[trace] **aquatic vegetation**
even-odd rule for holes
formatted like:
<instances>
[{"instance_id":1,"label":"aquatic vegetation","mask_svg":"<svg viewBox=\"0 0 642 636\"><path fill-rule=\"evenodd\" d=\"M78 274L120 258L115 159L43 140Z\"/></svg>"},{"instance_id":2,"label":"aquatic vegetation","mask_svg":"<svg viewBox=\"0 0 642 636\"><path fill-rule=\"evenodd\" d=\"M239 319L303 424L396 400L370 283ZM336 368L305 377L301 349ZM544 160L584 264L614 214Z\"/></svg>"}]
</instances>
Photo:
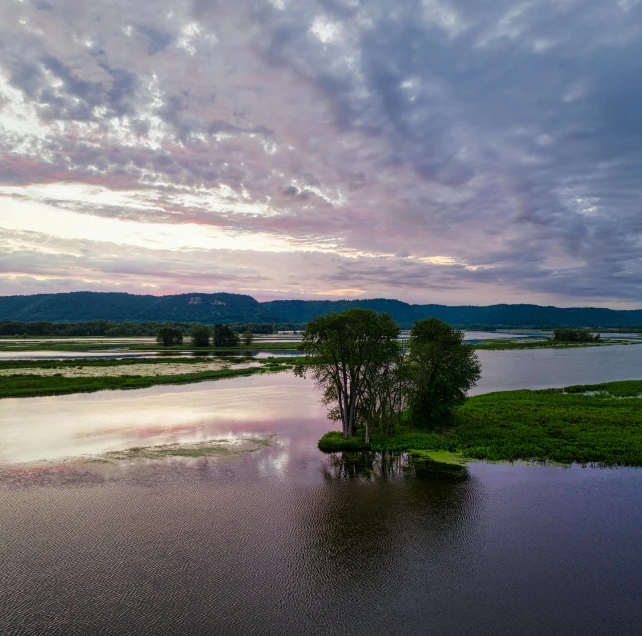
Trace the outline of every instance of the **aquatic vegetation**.
<instances>
[{"instance_id":1,"label":"aquatic vegetation","mask_svg":"<svg viewBox=\"0 0 642 636\"><path fill-rule=\"evenodd\" d=\"M24 373L19 373L2 377L0 385L0 398L15 397L26 397L100 391L105 390L146 388L157 385L184 384L246 376L258 373L288 371L291 367L290 361L249 367L245 365L241 368L226 368L215 370L175 374L122 375L79 377L64 377L61 372L46 376Z\"/></svg>"},{"instance_id":2,"label":"aquatic vegetation","mask_svg":"<svg viewBox=\"0 0 642 636\"><path fill-rule=\"evenodd\" d=\"M124 450L105 453L97 459L88 460L94 462L98 461L103 462L139 459L160 459L168 457L189 457L193 458L218 456L233 457L249 452L254 452L264 447L272 446L274 435L262 436L253 436L245 438L223 439L215 439L197 443L170 444L145 447L135 447Z\"/></svg>"},{"instance_id":3,"label":"aquatic vegetation","mask_svg":"<svg viewBox=\"0 0 642 636\"><path fill-rule=\"evenodd\" d=\"M333 451L362 449L398 451L445 451L466 457L490 460L507 460L546 461L611 466L642 466L642 399L621 399L642 394L642 381L637 380L532 391L528 390L498 392L472 397L457 413L451 426L427 432L402 427L398 433L389 436L373 430L370 444L364 443L362 431L355 438L342 441L340 434L334 432L324 435L319 444L320 450Z\"/></svg>"}]
</instances>

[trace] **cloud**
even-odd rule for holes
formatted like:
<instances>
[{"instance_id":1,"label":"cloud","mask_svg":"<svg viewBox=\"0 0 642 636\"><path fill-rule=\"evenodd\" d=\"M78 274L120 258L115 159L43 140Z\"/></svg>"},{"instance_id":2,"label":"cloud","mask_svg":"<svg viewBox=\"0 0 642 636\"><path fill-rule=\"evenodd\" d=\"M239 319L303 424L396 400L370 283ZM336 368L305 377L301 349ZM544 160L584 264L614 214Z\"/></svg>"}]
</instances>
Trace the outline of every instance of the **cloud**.
<instances>
[{"instance_id":1,"label":"cloud","mask_svg":"<svg viewBox=\"0 0 642 636\"><path fill-rule=\"evenodd\" d=\"M135 2L7 2L0 34L0 196L21 199L26 230L37 206L47 205L53 220L68 211L122 223L123 236L132 222L167 228L200 227L206 238L216 229L237 237L265 237L266 244L284 247L247 253L246 260L263 264L239 279L227 251L214 241L201 249L221 266L219 277L202 285L251 286L256 295L322 294L329 290L363 290L363 295L389 295L432 302L474 298L476 302L524 299L570 304L583 303L639 304L642 248L638 193L642 175L642 92L639 81L642 38L642 3L624 2L608 6L596 0L526 2L454 0L372 1L258 0L252 3L158 1L153 12ZM133 277L101 261L92 278L85 274L86 257L79 256L66 264L68 280L137 287ZM159 289L182 288L159 246L154 283ZM28 275L14 250L3 258L6 268ZM42 253L38 260L54 270L58 255ZM291 271L306 271L307 284L291 283Z\"/></svg>"}]
</instances>

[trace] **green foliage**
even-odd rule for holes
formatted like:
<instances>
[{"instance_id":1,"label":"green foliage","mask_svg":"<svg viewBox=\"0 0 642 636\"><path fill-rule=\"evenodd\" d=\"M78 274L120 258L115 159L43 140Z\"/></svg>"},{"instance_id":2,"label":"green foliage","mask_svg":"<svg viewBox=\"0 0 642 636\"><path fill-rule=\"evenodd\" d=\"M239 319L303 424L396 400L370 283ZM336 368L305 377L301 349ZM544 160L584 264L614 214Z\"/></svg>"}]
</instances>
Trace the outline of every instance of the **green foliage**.
<instances>
[{"instance_id":1,"label":"green foliage","mask_svg":"<svg viewBox=\"0 0 642 636\"><path fill-rule=\"evenodd\" d=\"M599 333L593 336L589 329L574 329L566 328L564 329L555 329L553 332L555 341L560 342L592 342L600 340L600 335Z\"/></svg>"},{"instance_id":2,"label":"green foliage","mask_svg":"<svg viewBox=\"0 0 642 636\"><path fill-rule=\"evenodd\" d=\"M481 374L481 366L472 346L463 343L463 332L452 328L447 324L433 317L414 322L408 344L409 352L407 360L407 366L409 378L406 389L410 420L414 426L428 427L443 423L451 414L454 409L462 405L466 398L467 391L475 385Z\"/></svg>"},{"instance_id":3,"label":"green foliage","mask_svg":"<svg viewBox=\"0 0 642 636\"><path fill-rule=\"evenodd\" d=\"M365 443L363 438L353 437L345 438L341 432L337 431L330 431L323 435L318 444L318 448L324 452L349 451L355 451L369 449L370 445Z\"/></svg>"},{"instance_id":4,"label":"green foliage","mask_svg":"<svg viewBox=\"0 0 642 636\"><path fill-rule=\"evenodd\" d=\"M298 349L304 353L306 359L296 367L295 374L304 376L309 372L323 393L323 400L328 405L331 418L342 422L343 434L347 437L354 435L359 417L362 413L363 401L370 383L380 372L383 367L388 365L397 353L398 348L396 340L399 334L399 327L386 313L380 315L369 309L352 308L339 314L334 313L324 316L318 316L309 322L304 332Z\"/></svg>"},{"instance_id":5,"label":"green foliage","mask_svg":"<svg viewBox=\"0 0 642 636\"><path fill-rule=\"evenodd\" d=\"M252 375L258 373L275 372L292 368L287 364L235 369L225 369L173 375L125 376L77 377L65 377L61 375L43 376L28 374L19 374L2 377L0 384L0 398L13 397L27 397L76 393L108 390L145 388L158 385L184 384Z\"/></svg>"},{"instance_id":6,"label":"green foliage","mask_svg":"<svg viewBox=\"0 0 642 636\"><path fill-rule=\"evenodd\" d=\"M240 333L247 331L249 331L254 334L258 334L269 335L275 333L275 325L270 323L262 323L251 322L247 323L233 323L229 325L235 332Z\"/></svg>"},{"instance_id":7,"label":"green foliage","mask_svg":"<svg viewBox=\"0 0 642 636\"><path fill-rule=\"evenodd\" d=\"M242 333L242 336L243 344L247 346L252 344L254 337L254 336L253 332L248 329Z\"/></svg>"},{"instance_id":8,"label":"green foliage","mask_svg":"<svg viewBox=\"0 0 642 636\"><path fill-rule=\"evenodd\" d=\"M157 336L157 343L165 346L174 346L183 342L183 333L179 328L167 325L159 329Z\"/></svg>"},{"instance_id":9,"label":"green foliage","mask_svg":"<svg viewBox=\"0 0 642 636\"><path fill-rule=\"evenodd\" d=\"M210 336L210 332L207 326L199 324L191 328L190 332L192 344L195 347L205 347L209 346Z\"/></svg>"},{"instance_id":10,"label":"green foliage","mask_svg":"<svg viewBox=\"0 0 642 636\"><path fill-rule=\"evenodd\" d=\"M467 457L490 460L507 460L546 461L614 466L642 466L642 380L532 391L511 391L492 393L469 398L453 420L452 427L429 431L404 428L391 436L373 430L371 443L365 444L362 429L350 447L344 447L335 433L323 436L325 452L352 450L355 444L360 448L381 451L403 451L422 450L455 452Z\"/></svg>"},{"instance_id":11,"label":"green foliage","mask_svg":"<svg viewBox=\"0 0 642 636\"><path fill-rule=\"evenodd\" d=\"M213 339L213 343L215 347L234 347L239 344L240 340L238 336L229 326L221 324L217 324L214 326Z\"/></svg>"}]
</instances>

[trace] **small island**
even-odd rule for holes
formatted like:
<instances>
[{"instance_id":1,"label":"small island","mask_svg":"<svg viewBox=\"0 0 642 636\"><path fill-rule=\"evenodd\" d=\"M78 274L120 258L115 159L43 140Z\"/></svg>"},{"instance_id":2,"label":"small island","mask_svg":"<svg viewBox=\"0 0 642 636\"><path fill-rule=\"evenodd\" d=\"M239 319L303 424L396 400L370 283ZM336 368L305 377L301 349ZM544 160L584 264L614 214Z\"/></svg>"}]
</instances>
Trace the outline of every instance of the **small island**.
<instances>
[{"instance_id":1,"label":"small island","mask_svg":"<svg viewBox=\"0 0 642 636\"><path fill-rule=\"evenodd\" d=\"M310 374L322 391L331 418L342 423L342 431L327 432L318 443L323 452L359 451L408 452L417 460L459 466L472 459L569 463L605 466L642 466L642 380L571 386L559 389L504 391L466 398L467 391L479 380L480 366L473 347L463 342L463 333L434 318L416 321L407 343L397 343L398 327L386 314L379 315L362 309L352 309L342 313L316 318L307 327L300 347L306 357L294 370L300 375Z\"/></svg>"}]
</instances>

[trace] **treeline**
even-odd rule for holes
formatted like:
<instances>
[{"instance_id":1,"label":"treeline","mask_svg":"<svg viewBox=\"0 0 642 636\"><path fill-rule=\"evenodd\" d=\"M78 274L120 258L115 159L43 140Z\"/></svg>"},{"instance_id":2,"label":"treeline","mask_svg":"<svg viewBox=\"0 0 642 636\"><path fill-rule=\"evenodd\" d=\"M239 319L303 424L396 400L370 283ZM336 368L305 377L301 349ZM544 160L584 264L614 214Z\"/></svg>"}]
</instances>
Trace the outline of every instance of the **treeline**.
<instances>
[{"instance_id":1,"label":"treeline","mask_svg":"<svg viewBox=\"0 0 642 636\"><path fill-rule=\"evenodd\" d=\"M95 321L63 322L35 321L31 322L15 321L0 321L0 335L7 336L107 336L111 337L144 336L156 336L162 327L169 326L179 329L184 336L188 334L195 323L181 322L160 322L156 321L140 322L118 322L103 320L93 320ZM258 323L254 322L242 323L238 322L227 325L236 333L250 332L254 334L270 334L280 331L290 331L303 329L303 325L291 323Z\"/></svg>"},{"instance_id":2,"label":"treeline","mask_svg":"<svg viewBox=\"0 0 642 636\"><path fill-rule=\"evenodd\" d=\"M594 336L588 329L573 329L568 328L564 329L556 329L553 331L554 341L561 342L594 342L600 340L600 335L599 333Z\"/></svg>"}]
</instances>

